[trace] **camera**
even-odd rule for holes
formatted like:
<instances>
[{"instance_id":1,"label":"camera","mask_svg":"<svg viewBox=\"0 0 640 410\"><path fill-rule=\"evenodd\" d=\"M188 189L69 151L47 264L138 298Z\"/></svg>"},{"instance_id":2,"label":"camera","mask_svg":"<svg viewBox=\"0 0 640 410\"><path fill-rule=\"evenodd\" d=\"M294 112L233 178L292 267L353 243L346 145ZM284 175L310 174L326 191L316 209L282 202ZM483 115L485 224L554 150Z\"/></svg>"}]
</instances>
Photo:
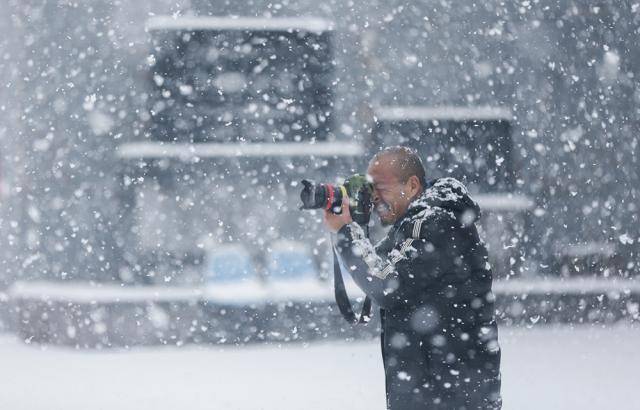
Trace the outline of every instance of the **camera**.
<instances>
[{"instance_id":1,"label":"camera","mask_svg":"<svg viewBox=\"0 0 640 410\"><path fill-rule=\"evenodd\" d=\"M338 185L316 183L310 180L305 179L301 181L303 186L300 196L302 203L300 209L321 209L328 210L339 215L342 211L342 200L345 195L349 197L349 209L353 220L361 225L369 223L372 207L372 203L373 185L368 180L366 176L361 174L355 174L345 180L344 184Z\"/></svg>"}]
</instances>

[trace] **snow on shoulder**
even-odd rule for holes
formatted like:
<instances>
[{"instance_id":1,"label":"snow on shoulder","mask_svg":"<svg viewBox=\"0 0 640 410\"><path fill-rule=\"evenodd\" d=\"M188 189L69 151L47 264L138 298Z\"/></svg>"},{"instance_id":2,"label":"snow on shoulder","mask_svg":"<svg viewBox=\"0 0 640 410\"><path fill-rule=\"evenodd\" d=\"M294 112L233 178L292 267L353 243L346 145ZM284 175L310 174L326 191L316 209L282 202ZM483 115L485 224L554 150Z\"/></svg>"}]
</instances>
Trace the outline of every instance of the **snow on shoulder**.
<instances>
[{"instance_id":1,"label":"snow on shoulder","mask_svg":"<svg viewBox=\"0 0 640 410\"><path fill-rule=\"evenodd\" d=\"M471 205L475 205L475 201L472 200L466 187L461 182L454 178L450 177L445 177L443 178L439 178L416 199L409 204L409 209L418 208L429 208L435 206L441 206L447 203L460 203L464 201L470 202Z\"/></svg>"},{"instance_id":2,"label":"snow on shoulder","mask_svg":"<svg viewBox=\"0 0 640 410\"><path fill-rule=\"evenodd\" d=\"M461 201L465 196L469 197L469 193L466 187L461 182L454 178L451 177L439 178L434 184L433 187L425 191L425 197L430 198L437 198L443 201Z\"/></svg>"},{"instance_id":3,"label":"snow on shoulder","mask_svg":"<svg viewBox=\"0 0 640 410\"><path fill-rule=\"evenodd\" d=\"M191 30L195 31L208 30L216 31L227 30L256 31L305 31L309 32L320 33L333 30L333 24L329 21L321 18L313 17L288 17L266 18L246 17L228 16L230 17L208 16L185 16L181 17L165 16L156 16L147 20L146 27L148 31L169 30Z\"/></svg>"}]
</instances>

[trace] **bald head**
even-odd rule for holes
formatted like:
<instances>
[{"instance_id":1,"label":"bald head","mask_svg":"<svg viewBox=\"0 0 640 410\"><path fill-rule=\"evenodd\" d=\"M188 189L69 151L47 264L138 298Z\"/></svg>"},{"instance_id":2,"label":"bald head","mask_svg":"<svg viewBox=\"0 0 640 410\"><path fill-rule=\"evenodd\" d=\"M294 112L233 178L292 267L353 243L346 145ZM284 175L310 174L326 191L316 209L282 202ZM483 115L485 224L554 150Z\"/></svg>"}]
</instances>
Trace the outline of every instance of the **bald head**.
<instances>
[{"instance_id":1,"label":"bald head","mask_svg":"<svg viewBox=\"0 0 640 410\"><path fill-rule=\"evenodd\" d=\"M370 166L379 163L384 163L399 180L404 183L412 176L416 176L424 189L426 180L425 169L419 156L415 150L408 147L400 146L394 146L385 148L376 153L370 162Z\"/></svg>"},{"instance_id":2,"label":"bald head","mask_svg":"<svg viewBox=\"0 0 640 410\"><path fill-rule=\"evenodd\" d=\"M375 209L381 220L386 225L394 223L406 213L411 201L421 194L426 186L425 179L425 170L419 157L415 151L407 147L396 146L382 149L371 159L367 172L373 184L374 193L373 198Z\"/></svg>"}]
</instances>

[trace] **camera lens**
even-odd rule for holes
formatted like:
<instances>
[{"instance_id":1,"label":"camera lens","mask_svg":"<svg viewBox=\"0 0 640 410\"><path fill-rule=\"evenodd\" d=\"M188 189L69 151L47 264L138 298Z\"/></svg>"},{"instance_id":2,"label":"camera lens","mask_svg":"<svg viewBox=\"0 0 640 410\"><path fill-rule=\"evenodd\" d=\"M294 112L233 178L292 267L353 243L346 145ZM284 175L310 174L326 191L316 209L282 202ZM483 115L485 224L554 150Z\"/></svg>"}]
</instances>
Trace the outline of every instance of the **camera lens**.
<instances>
[{"instance_id":1,"label":"camera lens","mask_svg":"<svg viewBox=\"0 0 640 410\"><path fill-rule=\"evenodd\" d=\"M339 213L341 208L342 198L342 191L340 188L330 184L316 184L312 181L308 180L302 180L303 188L300 194L300 198L302 202L300 209L320 209L331 210L332 212Z\"/></svg>"}]
</instances>

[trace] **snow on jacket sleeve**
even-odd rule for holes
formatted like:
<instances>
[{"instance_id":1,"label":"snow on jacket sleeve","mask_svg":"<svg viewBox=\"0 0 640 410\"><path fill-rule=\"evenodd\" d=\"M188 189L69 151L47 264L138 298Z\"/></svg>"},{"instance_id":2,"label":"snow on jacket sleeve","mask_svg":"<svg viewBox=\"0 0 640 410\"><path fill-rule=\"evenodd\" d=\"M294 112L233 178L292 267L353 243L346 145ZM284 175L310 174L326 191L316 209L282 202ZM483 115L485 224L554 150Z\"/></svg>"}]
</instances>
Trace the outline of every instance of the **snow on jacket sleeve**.
<instances>
[{"instance_id":1,"label":"snow on jacket sleeve","mask_svg":"<svg viewBox=\"0 0 640 410\"><path fill-rule=\"evenodd\" d=\"M393 248L385 255L379 255L359 225L355 222L344 226L339 230L336 251L342 270L348 272L358 286L380 306L386 308L400 305L415 306L419 304L422 291L432 283L440 279L446 269L445 265L447 260L445 255L449 242L447 236L447 227L443 226L441 217L433 215L424 219L419 219L403 228L404 240Z\"/></svg>"}]
</instances>

